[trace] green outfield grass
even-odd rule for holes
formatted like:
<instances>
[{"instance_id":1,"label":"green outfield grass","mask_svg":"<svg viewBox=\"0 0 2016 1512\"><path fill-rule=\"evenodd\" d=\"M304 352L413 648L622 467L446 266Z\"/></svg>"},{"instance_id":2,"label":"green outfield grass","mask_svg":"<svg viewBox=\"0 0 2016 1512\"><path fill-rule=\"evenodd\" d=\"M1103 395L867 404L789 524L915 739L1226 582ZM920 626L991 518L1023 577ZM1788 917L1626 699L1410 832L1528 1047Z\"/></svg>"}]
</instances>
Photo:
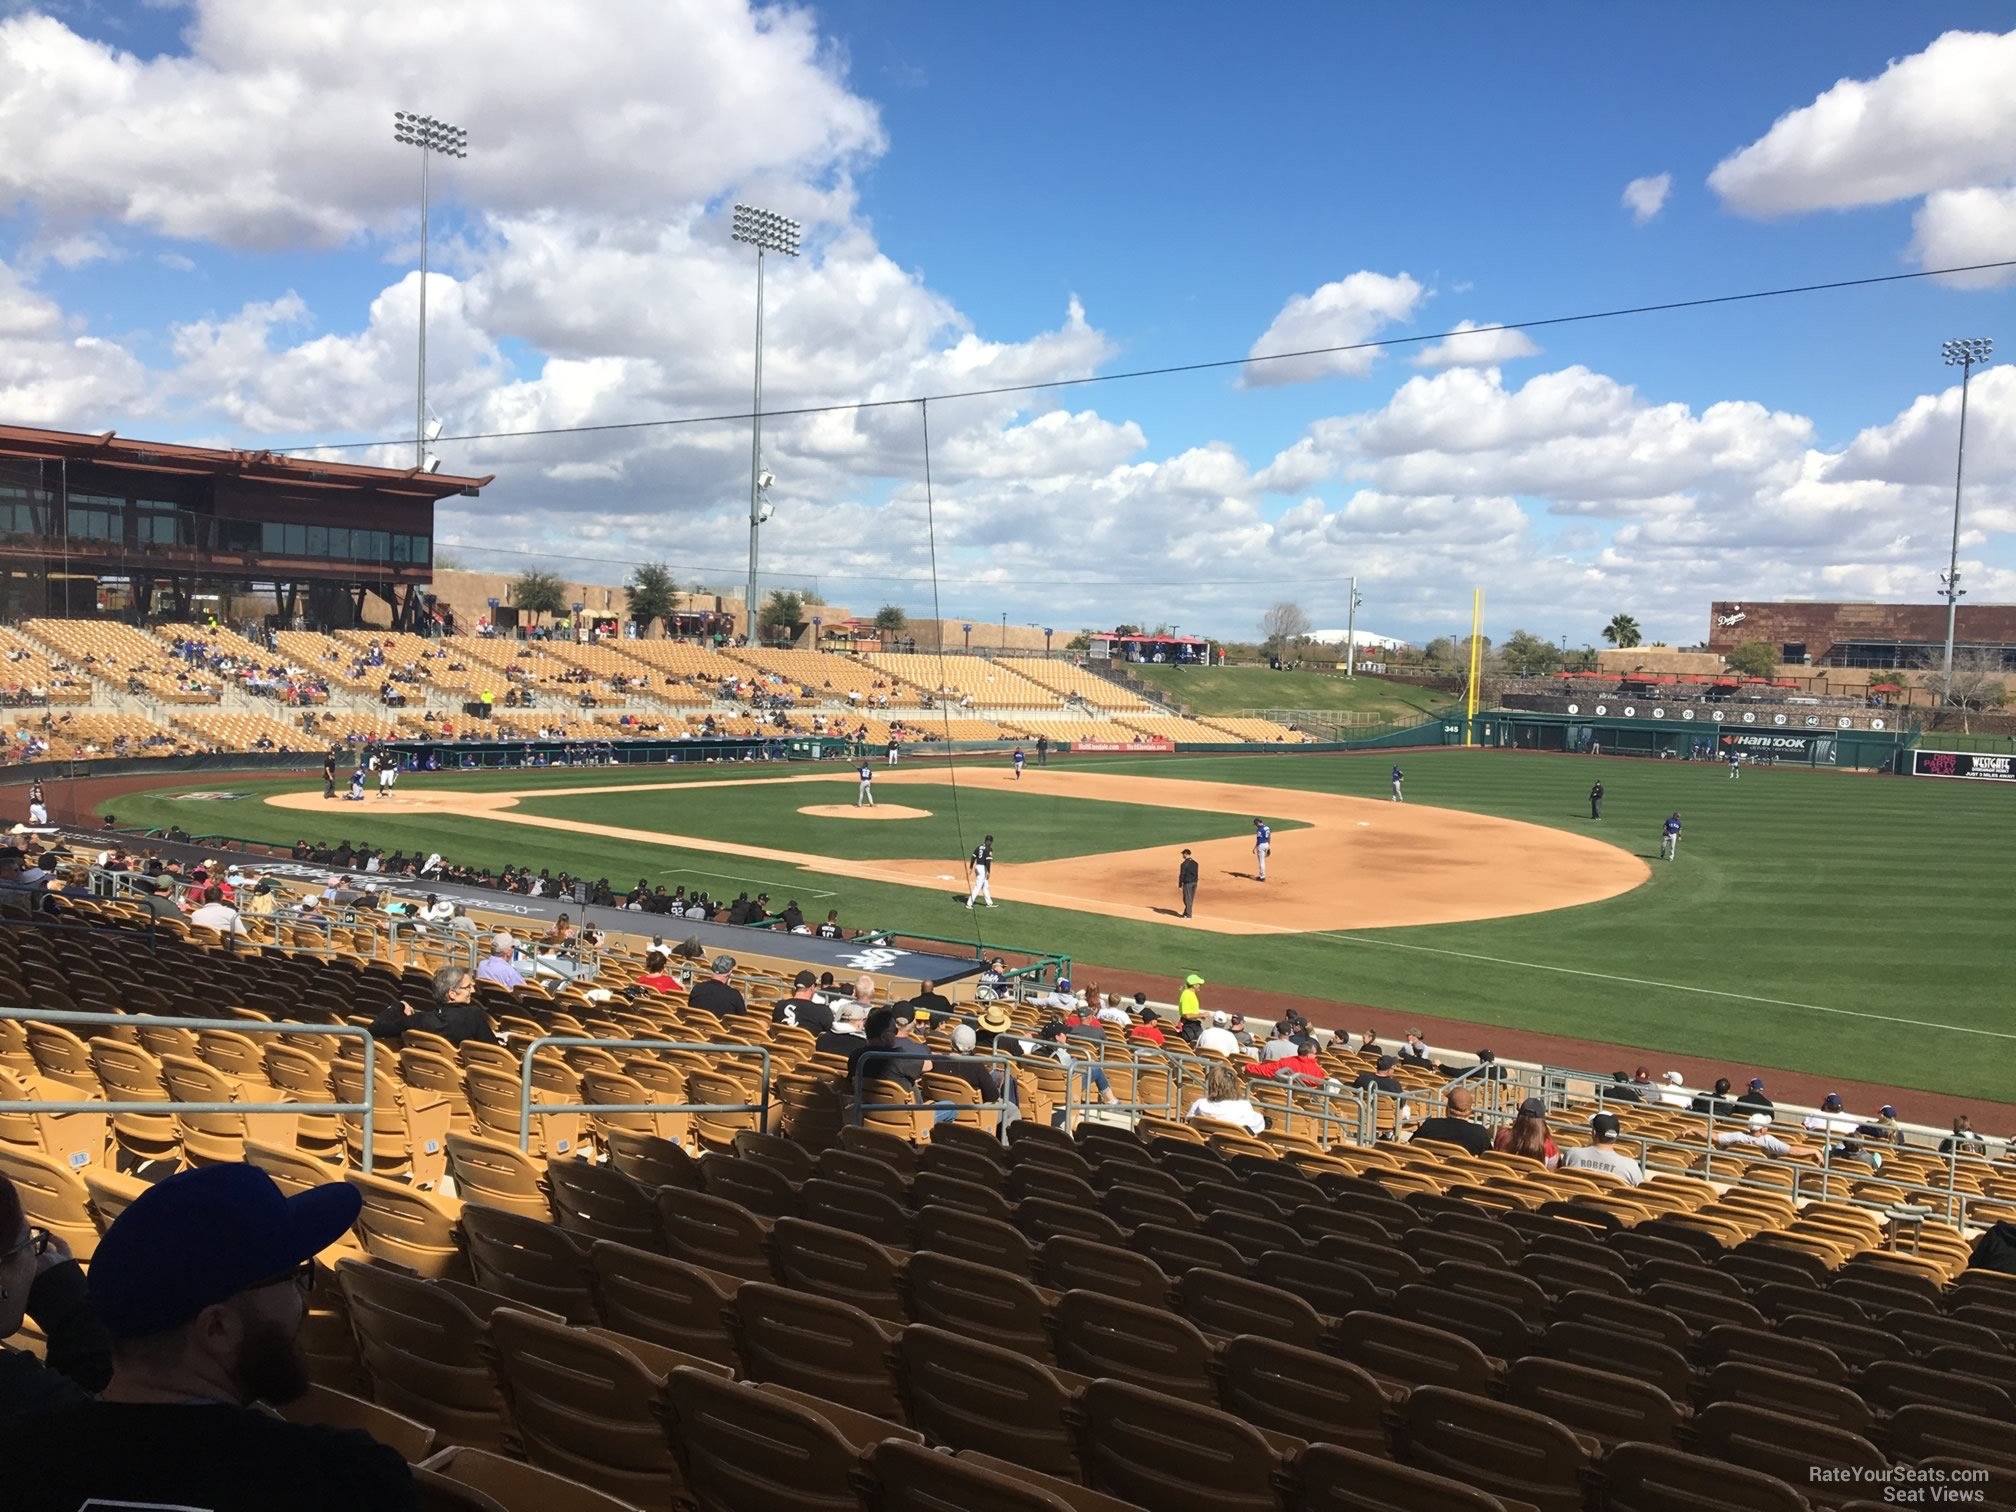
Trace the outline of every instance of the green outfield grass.
<instances>
[{"instance_id":1,"label":"green outfield grass","mask_svg":"<svg viewBox=\"0 0 2016 1512\"><path fill-rule=\"evenodd\" d=\"M283 841L348 837L495 865L510 861L633 882L639 875L720 888L753 885L841 911L845 923L953 935L983 921L993 942L1055 950L1095 963L1378 1006L1373 1022L1390 1034L1414 1011L1728 1061L1732 1069L1764 1064L2004 1100L2006 1055L2016 1037L2006 982L2011 906L2008 860L2016 828L2016 793L1994 785L1756 767L1732 783L1719 765L1496 752L1402 752L1409 801L1483 812L1597 835L1651 859L1659 821L1678 808L1686 827L1681 856L1632 893L1596 904L1507 920L1393 930L1240 938L1008 903L978 921L940 892L821 876L777 863L736 863L697 849L599 842L456 819L393 818L364 805L330 803L327 819L240 802L183 802L128 794L115 803L120 820ZM1384 797L1391 756L1121 758L1094 768ZM495 789L610 781L603 773L560 772L407 778L407 783ZM1281 835L1269 886L1296 887L1294 836ZM834 823L851 847L912 828ZM1608 788L1604 821L1590 822L1585 794L1598 775ZM942 789L890 790L890 799L942 808ZM213 779L180 787L254 792L274 785ZM749 774L744 768L680 774L685 781ZM1004 836L1039 823L1030 804ZM776 827L737 838L778 844ZM615 822L634 824L641 793ZM622 778L665 781L655 768Z\"/></svg>"},{"instance_id":2,"label":"green outfield grass","mask_svg":"<svg viewBox=\"0 0 2016 1512\"><path fill-rule=\"evenodd\" d=\"M1231 715L1263 708L1325 710L1361 713L1394 722L1434 713L1456 701L1448 692L1370 677L1347 678L1341 673L1304 670L1276 672L1263 666L1210 668L1144 665L1126 667L1170 701L1184 705L1200 716Z\"/></svg>"}]
</instances>

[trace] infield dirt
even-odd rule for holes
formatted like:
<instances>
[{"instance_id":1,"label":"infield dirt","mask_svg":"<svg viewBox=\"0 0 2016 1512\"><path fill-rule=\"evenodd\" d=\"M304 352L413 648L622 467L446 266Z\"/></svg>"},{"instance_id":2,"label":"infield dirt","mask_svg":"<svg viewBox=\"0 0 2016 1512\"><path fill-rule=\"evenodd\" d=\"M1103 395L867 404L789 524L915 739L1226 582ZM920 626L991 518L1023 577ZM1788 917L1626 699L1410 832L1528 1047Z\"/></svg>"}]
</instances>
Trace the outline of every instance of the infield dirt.
<instances>
[{"instance_id":1,"label":"infield dirt","mask_svg":"<svg viewBox=\"0 0 2016 1512\"><path fill-rule=\"evenodd\" d=\"M1256 879L1251 840L1243 837L1192 842L1201 873L1196 915L1183 920L1176 885L1178 846L1164 846L1017 864L1012 830L998 833L991 891L1001 903L1027 903L1227 934L1293 933L1448 923L1542 912L1601 900L1634 889L1650 876L1644 860L1612 845L1548 827L1456 810L1261 786L1053 769L1030 770L1019 783L998 768L960 767L891 771L877 776L877 787L1006 787L1027 793L1302 822L1308 826L1276 838L1264 884ZM965 893L964 857L860 861L757 845L530 814L517 809L518 799L683 789L699 799L713 784L588 785L479 793L406 789L371 808L440 814L793 864L821 874ZM775 785L801 797L804 784L843 789L855 780L848 773L729 779L736 785ZM316 789L266 798L275 807L321 811L326 803ZM881 813L835 804L846 819Z\"/></svg>"}]
</instances>

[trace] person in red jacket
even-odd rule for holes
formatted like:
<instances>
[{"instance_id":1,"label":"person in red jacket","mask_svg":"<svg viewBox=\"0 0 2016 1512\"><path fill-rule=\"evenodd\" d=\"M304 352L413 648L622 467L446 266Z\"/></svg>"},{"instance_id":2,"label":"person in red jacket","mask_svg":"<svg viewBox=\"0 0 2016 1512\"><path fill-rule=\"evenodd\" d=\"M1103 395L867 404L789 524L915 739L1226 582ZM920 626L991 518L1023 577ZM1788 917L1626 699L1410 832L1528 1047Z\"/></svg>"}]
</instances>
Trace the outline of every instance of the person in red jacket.
<instances>
[{"instance_id":1,"label":"person in red jacket","mask_svg":"<svg viewBox=\"0 0 2016 1512\"><path fill-rule=\"evenodd\" d=\"M1329 1076L1316 1058L1314 1042L1306 1037L1298 1037L1292 1041L1271 1040L1263 1049L1263 1059L1248 1063L1244 1069L1247 1076L1290 1080L1301 1078L1320 1085Z\"/></svg>"}]
</instances>

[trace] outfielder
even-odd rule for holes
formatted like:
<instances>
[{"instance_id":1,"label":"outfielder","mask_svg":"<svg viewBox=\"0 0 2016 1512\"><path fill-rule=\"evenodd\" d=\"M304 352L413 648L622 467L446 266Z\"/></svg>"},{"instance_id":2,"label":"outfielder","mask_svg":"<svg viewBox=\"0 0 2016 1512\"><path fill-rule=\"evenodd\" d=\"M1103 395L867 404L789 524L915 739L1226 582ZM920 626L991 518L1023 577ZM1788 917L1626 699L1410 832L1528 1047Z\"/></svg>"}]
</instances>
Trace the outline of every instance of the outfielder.
<instances>
[{"instance_id":1,"label":"outfielder","mask_svg":"<svg viewBox=\"0 0 2016 1512\"><path fill-rule=\"evenodd\" d=\"M28 800L28 824L33 827L45 827L49 824L43 786L38 780L30 785Z\"/></svg>"},{"instance_id":2,"label":"outfielder","mask_svg":"<svg viewBox=\"0 0 2016 1512\"><path fill-rule=\"evenodd\" d=\"M1404 779L1404 772L1396 765L1392 766L1390 778L1392 800L1398 802L1404 802L1402 787Z\"/></svg>"},{"instance_id":3,"label":"outfielder","mask_svg":"<svg viewBox=\"0 0 2016 1512\"><path fill-rule=\"evenodd\" d=\"M1256 817L1254 821L1255 829L1253 850L1256 857L1256 880L1263 883L1266 879L1266 870L1268 857L1271 850L1271 828L1261 819Z\"/></svg>"},{"instance_id":4,"label":"outfielder","mask_svg":"<svg viewBox=\"0 0 2016 1512\"><path fill-rule=\"evenodd\" d=\"M990 834L973 850L970 861L974 881L965 906L970 910L976 899L984 899L988 907L994 907L995 903L991 896L990 881L993 839Z\"/></svg>"},{"instance_id":5,"label":"outfielder","mask_svg":"<svg viewBox=\"0 0 2016 1512\"><path fill-rule=\"evenodd\" d=\"M858 784L857 807L875 807L872 789L874 774L871 763L864 758L857 767Z\"/></svg>"},{"instance_id":6,"label":"outfielder","mask_svg":"<svg viewBox=\"0 0 2016 1512\"><path fill-rule=\"evenodd\" d=\"M1026 759L1024 751L1019 745L1013 752L1012 759L1015 780L1020 781L1023 775Z\"/></svg>"},{"instance_id":7,"label":"outfielder","mask_svg":"<svg viewBox=\"0 0 2016 1512\"><path fill-rule=\"evenodd\" d=\"M1732 746L1727 758L1730 779L1735 781L1739 778L1742 753Z\"/></svg>"},{"instance_id":8,"label":"outfielder","mask_svg":"<svg viewBox=\"0 0 2016 1512\"><path fill-rule=\"evenodd\" d=\"M1660 846L1661 858L1670 862L1677 857L1677 849L1681 838L1682 824L1680 815L1676 811L1663 823Z\"/></svg>"}]
</instances>

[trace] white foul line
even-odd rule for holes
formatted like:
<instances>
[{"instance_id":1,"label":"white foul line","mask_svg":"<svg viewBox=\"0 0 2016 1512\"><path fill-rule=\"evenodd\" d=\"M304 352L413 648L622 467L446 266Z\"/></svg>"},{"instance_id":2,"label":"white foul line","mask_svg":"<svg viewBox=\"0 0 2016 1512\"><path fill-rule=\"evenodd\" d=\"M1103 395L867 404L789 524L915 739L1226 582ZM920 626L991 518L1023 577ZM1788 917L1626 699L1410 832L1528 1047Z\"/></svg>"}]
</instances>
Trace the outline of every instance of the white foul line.
<instances>
[{"instance_id":1,"label":"white foul line","mask_svg":"<svg viewBox=\"0 0 2016 1512\"><path fill-rule=\"evenodd\" d=\"M1482 954L1376 938L1341 931L1321 931L1310 935L1344 942L1435 954L1468 960L1558 973L1624 984L1726 998L1744 1002L1787 1007L1878 1022L2016 1041L2016 1032L1993 1031L1739 993L1716 989L1612 974L1576 968L1507 959Z\"/></svg>"},{"instance_id":2,"label":"white foul line","mask_svg":"<svg viewBox=\"0 0 2016 1512\"><path fill-rule=\"evenodd\" d=\"M675 868L662 871L658 875L700 875L725 880L744 882L754 882L760 885L772 885L789 890L796 884L791 882L757 877L741 874L726 874L688 868ZM827 898L838 896L837 892L802 889L808 897Z\"/></svg>"}]
</instances>

